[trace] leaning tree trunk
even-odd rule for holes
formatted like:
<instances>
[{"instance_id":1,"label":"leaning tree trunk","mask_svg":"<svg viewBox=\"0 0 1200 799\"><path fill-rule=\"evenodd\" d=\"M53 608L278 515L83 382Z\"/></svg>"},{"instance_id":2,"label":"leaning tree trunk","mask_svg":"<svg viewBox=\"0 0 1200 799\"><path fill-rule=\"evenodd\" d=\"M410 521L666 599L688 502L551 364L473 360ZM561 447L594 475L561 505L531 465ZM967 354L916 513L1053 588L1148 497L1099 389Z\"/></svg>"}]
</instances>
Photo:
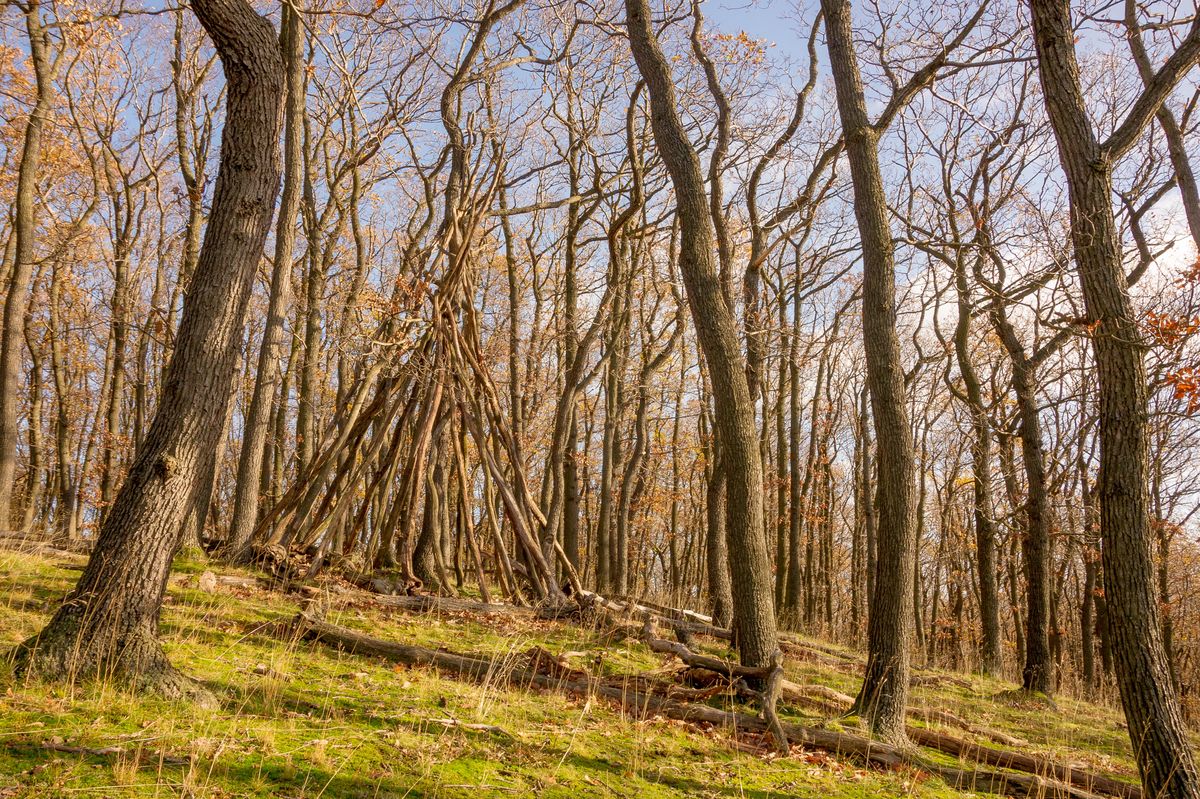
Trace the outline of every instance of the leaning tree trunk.
<instances>
[{"instance_id":1,"label":"leaning tree trunk","mask_svg":"<svg viewBox=\"0 0 1200 799\"><path fill-rule=\"evenodd\" d=\"M1147 82L1145 91L1109 139L1098 142L1089 119L1076 58L1070 4L1065 0L1030 0L1042 91L1069 189L1072 243L1087 312L1099 382L1100 473L1098 487L1105 599L1118 683L1130 736L1147 797L1200 798L1200 775L1181 715L1180 702L1172 687L1155 594L1147 477L1148 401L1142 342L1127 289L1119 235L1111 205L1113 163L1132 146L1176 83L1190 70L1200 56L1200 18L1194 22L1184 43Z\"/></svg>"},{"instance_id":2,"label":"leaning tree trunk","mask_svg":"<svg viewBox=\"0 0 1200 799\"><path fill-rule=\"evenodd\" d=\"M888 211L878 159L876 128L869 123L852 35L850 0L821 0L826 22L828 48L854 190L854 205L863 251L863 334L868 383L877 442L877 475L878 547L874 591L868 618L868 661L863 683L854 707L868 718L875 734L886 740L903 740L910 665L909 641L913 625L913 585L915 565L914 484L913 448L905 404L905 390L896 325L894 251L888 223Z\"/></svg>"},{"instance_id":3,"label":"leaning tree trunk","mask_svg":"<svg viewBox=\"0 0 1200 799\"><path fill-rule=\"evenodd\" d=\"M171 561L200 479L211 468L230 398L252 280L270 222L279 182L278 141L284 72L272 25L244 0L193 0L192 7L213 40L226 71L227 113L211 214L167 373L163 395L148 434L101 529L93 553L78 584L42 632L20 645L16 653L17 670L51 679L110 675L173 697L193 693L192 685L169 664L156 634Z\"/></svg>"},{"instance_id":4,"label":"leaning tree trunk","mask_svg":"<svg viewBox=\"0 0 1200 799\"><path fill-rule=\"evenodd\" d=\"M750 392L733 313L724 299L714 261L712 220L698 157L687 135L677 110L675 92L669 65L653 33L647 0L626 0L627 25L633 56L647 85L651 103L651 120L655 141L675 189L680 228L679 262L698 339L707 362L716 406L716 420L726 484L728 555L732 583L733 625L743 664L765 666L777 649L771 573L764 530L763 479L753 399Z\"/></svg>"}]
</instances>

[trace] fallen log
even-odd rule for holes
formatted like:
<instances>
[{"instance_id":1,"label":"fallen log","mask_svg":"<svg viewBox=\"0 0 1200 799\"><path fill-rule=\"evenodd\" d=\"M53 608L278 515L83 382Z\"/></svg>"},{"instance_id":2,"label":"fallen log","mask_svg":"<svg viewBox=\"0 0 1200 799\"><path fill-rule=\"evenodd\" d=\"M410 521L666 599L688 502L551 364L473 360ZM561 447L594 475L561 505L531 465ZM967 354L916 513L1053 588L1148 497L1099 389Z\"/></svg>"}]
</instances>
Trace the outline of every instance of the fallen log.
<instances>
[{"instance_id":1,"label":"fallen log","mask_svg":"<svg viewBox=\"0 0 1200 799\"><path fill-rule=\"evenodd\" d=\"M770 667L750 667L730 662L714 657L693 652L684 643L657 638L651 621L648 617L642 628L641 639L651 651L661 654L669 654L676 657L687 665L712 671L731 679L763 680L772 672Z\"/></svg>"},{"instance_id":2,"label":"fallen log","mask_svg":"<svg viewBox=\"0 0 1200 799\"><path fill-rule=\"evenodd\" d=\"M1063 765L1038 756L1009 750L998 750L933 730L909 725L906 729L910 740L917 744L968 760L1002 768L1018 770L1050 777L1086 790L1127 799L1140 799L1142 793L1139 787L1107 776ZM801 686L784 680L780 693L784 699L817 706L837 713L839 708L849 708L853 703L852 697L824 686L814 685ZM995 731L980 728L946 711L918 711L910 708L908 715L912 718L936 721L958 727L981 737L1000 738L1012 742L1003 745L1028 745L1023 742Z\"/></svg>"},{"instance_id":3,"label":"fallen log","mask_svg":"<svg viewBox=\"0 0 1200 799\"><path fill-rule=\"evenodd\" d=\"M89 554L91 549L91 543L86 541L66 542L61 542L16 536L0 536L0 549L27 555L40 555L48 557L72 557Z\"/></svg>"},{"instance_id":4,"label":"fallen log","mask_svg":"<svg viewBox=\"0 0 1200 799\"><path fill-rule=\"evenodd\" d=\"M1029 745L1027 741L997 730L973 724L954 714L944 710L928 708L909 708L909 717L928 723L932 722L957 728L1007 747L1025 747Z\"/></svg>"},{"instance_id":5,"label":"fallen log","mask_svg":"<svg viewBox=\"0 0 1200 799\"><path fill-rule=\"evenodd\" d=\"M722 640L731 641L733 636L730 630L713 626L708 623L677 618L670 614L665 614L654 607L639 603L621 601L607 598L589 591L580 591L581 601L633 619L643 619L651 616L664 626L684 635L705 635Z\"/></svg>"},{"instance_id":6,"label":"fallen log","mask_svg":"<svg viewBox=\"0 0 1200 799\"><path fill-rule=\"evenodd\" d=\"M783 683L781 697L790 702L817 709L831 716L840 716L846 714L854 702L853 697L826 686L814 684L801 685L785 680ZM956 728L980 737L988 739L1007 747L1019 747L1028 746L1028 742L1002 732L973 724L947 711L927 708L910 708L907 715L911 718L928 723L933 722Z\"/></svg>"},{"instance_id":7,"label":"fallen log","mask_svg":"<svg viewBox=\"0 0 1200 799\"><path fill-rule=\"evenodd\" d=\"M356 653L377 656L411 666L432 666L471 680L498 679L517 685L555 690L585 696L600 696L620 704L627 711L645 717L659 714L679 721L707 723L726 729L763 733L769 730L769 722L754 715L721 710L707 705L684 703L636 690L628 685L614 685L590 676L580 679L562 679L510 666L483 656L458 654L382 640L300 614L293 623L300 636ZM824 750L836 756L849 756L871 766L889 769L916 767L937 775L955 789L1004 794L1016 797L1046 797L1050 799L1097 799L1098 793L1040 774L960 769L929 762L902 749L851 734L787 723L782 725L784 736L795 745ZM1131 797L1123 791L1118 796Z\"/></svg>"},{"instance_id":8,"label":"fallen log","mask_svg":"<svg viewBox=\"0 0 1200 799\"><path fill-rule=\"evenodd\" d=\"M136 747L105 746L96 748L68 744L58 740L43 741L39 743L21 740L5 742L4 747L13 751L29 748L88 757L106 758L121 757L134 757L140 762L144 761L167 766L188 766L193 762L191 757L174 756L146 748Z\"/></svg>"},{"instance_id":9,"label":"fallen log","mask_svg":"<svg viewBox=\"0 0 1200 799\"><path fill-rule=\"evenodd\" d=\"M1125 799L1137 799L1142 795L1138 787L1114 779L1061 765L1038 757L1008 750L996 750L924 728L909 727L910 737L916 742L945 753L994 766L1048 776L1086 790L1096 790ZM692 628L694 624L676 619L666 619L652 607L612 600L588 592L589 600L613 612L641 614L645 620L640 638L655 653L673 655L688 666L714 672L730 680L765 680L773 669L749 667L694 652L682 643L658 638L654 632L652 617L662 621L666 626ZM382 596L377 598L381 604L423 611L435 609L471 611L483 613L533 613L534 609L451 598ZM853 697L824 686L803 686L780 679L779 698L817 706L823 711L837 714L840 708L853 705ZM910 711L909 716L938 721L990 739L1006 746L1022 745L1018 739L972 725L950 713L937 711ZM939 674L939 678L958 684L968 684ZM764 715L771 727L771 712ZM779 738L781 727L771 730ZM914 683L924 682L920 677L914 677Z\"/></svg>"},{"instance_id":10,"label":"fallen log","mask_svg":"<svg viewBox=\"0 0 1200 799\"><path fill-rule=\"evenodd\" d=\"M409 596L399 595L373 594L369 598L376 604L392 608L397 608L422 613L445 611L450 612L470 612L482 614L531 615L535 611L532 608L502 603L490 603L459 598L424 595Z\"/></svg>"},{"instance_id":11,"label":"fallen log","mask_svg":"<svg viewBox=\"0 0 1200 799\"><path fill-rule=\"evenodd\" d=\"M1040 775L1093 792L1125 799L1140 799L1143 795L1140 787L1108 776L1069 766L1035 755L1009 750L998 750L948 735L931 729L909 726L906 733L914 743L968 760L1006 769L1012 769Z\"/></svg>"}]
</instances>

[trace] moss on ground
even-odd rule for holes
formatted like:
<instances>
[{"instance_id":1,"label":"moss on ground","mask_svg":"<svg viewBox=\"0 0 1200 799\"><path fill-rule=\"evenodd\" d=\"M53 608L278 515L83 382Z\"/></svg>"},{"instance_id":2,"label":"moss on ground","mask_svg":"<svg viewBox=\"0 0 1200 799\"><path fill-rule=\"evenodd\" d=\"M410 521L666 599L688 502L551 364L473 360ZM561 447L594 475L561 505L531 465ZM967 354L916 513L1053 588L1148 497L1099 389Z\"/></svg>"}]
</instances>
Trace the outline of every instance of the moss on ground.
<instances>
[{"instance_id":1,"label":"moss on ground","mask_svg":"<svg viewBox=\"0 0 1200 799\"><path fill-rule=\"evenodd\" d=\"M0 797L414 797L814 797L966 797L919 771L880 774L814 751L779 760L753 739L736 744L728 733L662 719L634 720L606 702L457 681L428 669L409 669L286 637L282 623L299 609L290 598L256 589L222 588L210 594L195 587L204 563L185 559L173 575L162 622L171 661L219 695L222 705L210 711L125 692L103 683L47 685L15 680L0 658ZM521 617L407 613L354 606L331 613L331 620L390 640L516 658L536 644L597 672L620 675L673 668L634 640L611 642L594 629ZM1130 775L1134 773L1119 712L1064 698L1055 712L1032 712L1004 694L1009 684L975 677L969 689L950 683L916 689L914 703L952 712L1026 740L1032 749ZM0 650L36 632L77 577L80 560L0 552ZM858 678L821 661L788 663L789 679L854 693ZM816 718L796 708L783 708L786 717L799 723L854 724Z\"/></svg>"}]
</instances>

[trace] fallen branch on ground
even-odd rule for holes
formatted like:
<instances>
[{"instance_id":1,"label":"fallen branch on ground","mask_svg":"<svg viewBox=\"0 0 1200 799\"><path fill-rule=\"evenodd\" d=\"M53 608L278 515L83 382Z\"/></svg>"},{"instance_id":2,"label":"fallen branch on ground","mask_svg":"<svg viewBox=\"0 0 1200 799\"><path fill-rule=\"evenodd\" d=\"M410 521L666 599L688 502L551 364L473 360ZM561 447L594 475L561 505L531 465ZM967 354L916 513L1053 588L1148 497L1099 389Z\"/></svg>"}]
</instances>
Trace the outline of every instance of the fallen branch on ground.
<instances>
[{"instance_id":1,"label":"fallen branch on ground","mask_svg":"<svg viewBox=\"0 0 1200 799\"><path fill-rule=\"evenodd\" d=\"M301 615L294 622L302 636L356 653L383 657L403 664L431 666L471 680L498 679L515 685L542 688L586 696L599 696L619 703L627 711L645 717L659 714L679 721L708 723L722 728L763 733L769 729L768 721L752 715L722 710L707 705L685 703L635 690L628 685L612 685L590 676L580 679L563 679L520 668L504 668L504 664L484 656L458 654L380 640L349 629ZM1020 773L956 768L928 762L899 748L851 734L793 724L781 724L785 737L795 745L824 750L834 755L852 757L868 765L888 769L916 767L937 775L955 789L1004 794L1016 797L1051 797L1055 799L1096 799L1098 793L1035 773ZM1122 790L1118 795L1130 799L1141 795ZM1070 774L1076 780L1083 775L1071 769ZM964 748L963 757L971 753Z\"/></svg>"},{"instance_id":2,"label":"fallen branch on ground","mask_svg":"<svg viewBox=\"0 0 1200 799\"><path fill-rule=\"evenodd\" d=\"M109 758L121 756L137 756L140 761L144 760L164 765L175 766L186 766L191 764L192 758L168 755L148 749L137 747L125 748L114 745L94 748L69 744L59 741L44 741L38 744L26 741L12 741L4 744L7 749L33 748L62 753L93 757Z\"/></svg>"},{"instance_id":3,"label":"fallen branch on ground","mask_svg":"<svg viewBox=\"0 0 1200 799\"><path fill-rule=\"evenodd\" d=\"M515 736L498 726L494 725L478 723L466 723L453 718L444 718L442 719L433 719L431 722L449 728L457 728L494 734L515 740Z\"/></svg>"},{"instance_id":4,"label":"fallen branch on ground","mask_svg":"<svg viewBox=\"0 0 1200 799\"><path fill-rule=\"evenodd\" d=\"M782 698L793 703L816 709L830 716L845 715L854 702L853 697L826 686L814 684L801 685L785 680L782 687ZM1008 747L1028 747L1028 742L1002 732L973 724L948 711L928 708L910 708L907 715L911 718L929 723L934 722L959 729Z\"/></svg>"}]
</instances>

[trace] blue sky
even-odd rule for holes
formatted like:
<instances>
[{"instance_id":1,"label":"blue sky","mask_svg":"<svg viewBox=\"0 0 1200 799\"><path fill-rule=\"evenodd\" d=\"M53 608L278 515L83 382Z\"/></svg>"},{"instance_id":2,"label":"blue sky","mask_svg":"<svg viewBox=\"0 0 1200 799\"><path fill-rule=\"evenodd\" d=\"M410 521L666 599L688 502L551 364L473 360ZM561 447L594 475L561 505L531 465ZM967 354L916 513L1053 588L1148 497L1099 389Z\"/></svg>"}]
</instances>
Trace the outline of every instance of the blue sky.
<instances>
[{"instance_id":1,"label":"blue sky","mask_svg":"<svg viewBox=\"0 0 1200 799\"><path fill-rule=\"evenodd\" d=\"M775 44L775 52L794 57L802 56L805 48L805 39L811 13L796 14L797 8L809 5L801 0L708 0L700 5L710 28L730 32L744 31L756 38L765 39Z\"/></svg>"}]
</instances>

